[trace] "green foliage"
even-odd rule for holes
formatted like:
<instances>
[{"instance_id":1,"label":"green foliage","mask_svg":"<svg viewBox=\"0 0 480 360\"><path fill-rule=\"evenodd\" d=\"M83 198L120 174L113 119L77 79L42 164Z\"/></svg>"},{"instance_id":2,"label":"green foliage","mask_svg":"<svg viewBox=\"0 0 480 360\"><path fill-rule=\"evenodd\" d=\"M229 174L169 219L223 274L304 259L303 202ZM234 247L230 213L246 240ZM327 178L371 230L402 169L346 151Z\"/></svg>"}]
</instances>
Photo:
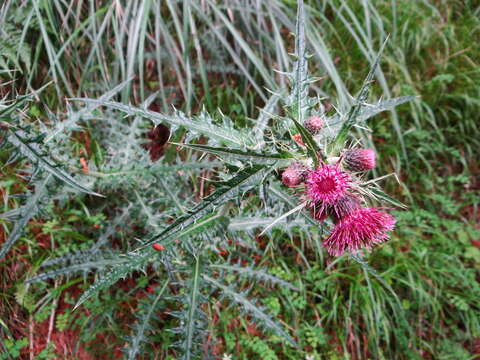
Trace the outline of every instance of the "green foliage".
<instances>
[{"instance_id":1,"label":"green foliage","mask_svg":"<svg viewBox=\"0 0 480 360\"><path fill-rule=\"evenodd\" d=\"M48 301L61 290L52 290L49 279L65 282L63 291L81 281L82 296L66 296L68 304L82 303L75 311L56 314L55 329L81 329L81 343L89 343L106 334L114 334L108 347L88 349L98 358L109 358L115 345L125 346L126 358L189 358L222 356L207 352L221 349L244 358L312 358L465 359L480 333L478 306L479 233L474 229L478 208L476 157L478 152L478 44L470 40L478 33L478 10L473 2L307 1L307 17L300 10L294 24L294 3L271 0L244 5L184 1L86 2L76 8L60 1L7 2L0 10L0 69L18 71L0 72L5 81L0 102L0 138L7 141L0 151L3 205L0 223L7 237L0 251L3 287L0 310L0 338L17 304L36 321L46 320L52 309ZM275 176L291 161L318 162L356 141L378 150L380 173L396 172L405 184L385 178L385 191L375 181L365 186L373 202L409 210L397 213L397 235L368 258L357 256L327 260L320 243L325 232L303 211L296 211L295 193L281 188ZM154 124L170 125L170 142L159 161L150 159L146 133ZM325 115L325 130L312 137L301 123L309 114ZM11 266L35 262L34 270L11 281ZM6 335L10 357L18 357L17 341ZM54 83L41 92L14 97L50 81ZM247 316L249 326L260 331L235 326L235 320ZM297 147L290 137L299 132L307 148ZM144 287L159 283L153 294L140 298ZM43 350L39 358L56 358L52 347ZM379 67L377 50L389 35ZM289 346L277 336L291 338L300 347ZM146 247L153 244L166 245L161 252ZM366 97L367 87L371 95L385 100L373 101ZM362 85L368 62L372 71ZM106 198L92 198L93 189ZM294 52L289 44L296 32ZM64 97L76 99L64 105ZM394 192L401 202L386 194Z\"/></svg>"},{"instance_id":2,"label":"green foliage","mask_svg":"<svg viewBox=\"0 0 480 360\"><path fill-rule=\"evenodd\" d=\"M243 338L243 345L249 350L253 352L257 356L262 359L274 360L278 360L279 359L276 355L274 351L262 340L258 338L254 338L250 339L245 338L244 340Z\"/></svg>"},{"instance_id":3,"label":"green foliage","mask_svg":"<svg viewBox=\"0 0 480 360\"><path fill-rule=\"evenodd\" d=\"M130 341L131 346L128 350L127 354L129 359L135 359L137 355L141 349L141 343L147 341L146 332L153 330L150 324L151 319L156 311L158 304L165 291L168 284L168 279L159 292L153 297L148 297L148 303L143 303L140 309L139 318L140 318L135 330L135 333L133 337Z\"/></svg>"},{"instance_id":4,"label":"green foliage","mask_svg":"<svg viewBox=\"0 0 480 360\"><path fill-rule=\"evenodd\" d=\"M32 58L31 49L28 43L24 41L24 36L22 32L22 26L25 20L25 14L20 7L11 12L5 11L9 8L7 7L0 9L0 26L2 30L0 32L0 69L8 71L14 69L21 70L23 67L26 71L30 71L32 64Z\"/></svg>"},{"instance_id":5,"label":"green foliage","mask_svg":"<svg viewBox=\"0 0 480 360\"><path fill-rule=\"evenodd\" d=\"M2 343L2 348L4 348L4 353L3 351L0 355L0 359L5 360L14 358L18 358L20 355L20 350L25 347L28 346L28 339L26 338L20 338L22 339L12 341L12 340L8 339L7 338L3 344Z\"/></svg>"},{"instance_id":6,"label":"green foliage","mask_svg":"<svg viewBox=\"0 0 480 360\"><path fill-rule=\"evenodd\" d=\"M47 194L46 187L50 179L50 176L46 176L43 180L37 182L34 193L28 197L26 204L19 210L17 215L18 219L15 223L15 225L9 237L2 247L0 251L0 261L4 258L6 254L14 244L18 240L22 234L28 222L36 213L38 209L39 204Z\"/></svg>"}]
</instances>

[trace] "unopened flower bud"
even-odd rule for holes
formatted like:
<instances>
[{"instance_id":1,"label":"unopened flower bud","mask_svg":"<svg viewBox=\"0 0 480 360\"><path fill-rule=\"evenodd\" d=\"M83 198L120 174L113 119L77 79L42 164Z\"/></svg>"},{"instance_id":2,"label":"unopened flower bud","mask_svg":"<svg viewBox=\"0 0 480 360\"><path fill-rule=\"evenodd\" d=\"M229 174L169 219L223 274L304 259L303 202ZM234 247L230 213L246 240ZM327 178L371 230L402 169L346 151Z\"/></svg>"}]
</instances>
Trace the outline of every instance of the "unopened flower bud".
<instances>
[{"instance_id":1,"label":"unopened flower bud","mask_svg":"<svg viewBox=\"0 0 480 360\"><path fill-rule=\"evenodd\" d=\"M299 185L304 181L307 173L307 169L302 163L295 162L290 165L283 171L282 176L282 182L285 186L292 187Z\"/></svg>"},{"instance_id":2,"label":"unopened flower bud","mask_svg":"<svg viewBox=\"0 0 480 360\"><path fill-rule=\"evenodd\" d=\"M344 160L345 168L351 171L366 171L374 168L376 164L376 155L374 150L370 149L349 149L344 152L343 157L344 155Z\"/></svg>"},{"instance_id":3,"label":"unopened flower bud","mask_svg":"<svg viewBox=\"0 0 480 360\"><path fill-rule=\"evenodd\" d=\"M322 118L318 116L312 116L307 119L304 123L304 127L313 135L315 135L319 133L322 128L324 124L324 122Z\"/></svg>"}]
</instances>

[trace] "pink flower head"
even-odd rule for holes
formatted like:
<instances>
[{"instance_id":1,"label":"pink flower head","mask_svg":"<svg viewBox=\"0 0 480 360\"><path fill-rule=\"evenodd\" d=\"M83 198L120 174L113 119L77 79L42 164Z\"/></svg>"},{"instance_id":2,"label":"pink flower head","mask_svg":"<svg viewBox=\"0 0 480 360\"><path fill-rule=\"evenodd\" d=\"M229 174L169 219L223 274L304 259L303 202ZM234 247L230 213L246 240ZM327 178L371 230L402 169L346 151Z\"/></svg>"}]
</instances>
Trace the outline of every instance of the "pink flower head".
<instances>
[{"instance_id":1,"label":"pink flower head","mask_svg":"<svg viewBox=\"0 0 480 360\"><path fill-rule=\"evenodd\" d=\"M324 123L321 117L315 116L311 116L313 117L309 117L304 123L304 127L312 134L315 135L319 133L324 124Z\"/></svg>"},{"instance_id":2,"label":"pink flower head","mask_svg":"<svg viewBox=\"0 0 480 360\"><path fill-rule=\"evenodd\" d=\"M393 230L395 223L395 218L389 214L379 211L374 208L360 208L346 216L339 221L330 235L323 243L330 255L335 256L339 256L347 250L353 252L363 248L370 249L374 244L384 242L388 237L387 231Z\"/></svg>"},{"instance_id":3,"label":"pink flower head","mask_svg":"<svg viewBox=\"0 0 480 360\"><path fill-rule=\"evenodd\" d=\"M318 221L322 222L329 216L331 216L335 222L360 208L360 200L355 196L347 192L346 194L338 198L336 202L332 205L328 205L320 202L312 204L310 210L311 216Z\"/></svg>"},{"instance_id":4,"label":"pink flower head","mask_svg":"<svg viewBox=\"0 0 480 360\"><path fill-rule=\"evenodd\" d=\"M311 218L312 217L319 222L323 222L330 214L330 210L327 206L319 204L318 206L314 204L310 209Z\"/></svg>"},{"instance_id":5,"label":"pink flower head","mask_svg":"<svg viewBox=\"0 0 480 360\"><path fill-rule=\"evenodd\" d=\"M337 221L360 208L360 200L355 196L348 193L338 199L332 208L331 214L335 221Z\"/></svg>"},{"instance_id":6,"label":"pink flower head","mask_svg":"<svg viewBox=\"0 0 480 360\"><path fill-rule=\"evenodd\" d=\"M376 164L376 155L374 149L349 149L344 152L344 160L345 166L348 170L355 171L366 171L374 168Z\"/></svg>"},{"instance_id":7,"label":"pink flower head","mask_svg":"<svg viewBox=\"0 0 480 360\"><path fill-rule=\"evenodd\" d=\"M334 165L325 165L318 169L310 171L307 178L306 186L307 194L313 202L321 202L327 205L332 205L341 197L345 195L346 191L350 186L350 177L345 173L338 169L338 167Z\"/></svg>"},{"instance_id":8,"label":"pink flower head","mask_svg":"<svg viewBox=\"0 0 480 360\"><path fill-rule=\"evenodd\" d=\"M289 187L296 186L300 184L305 180L305 176L307 172L307 168L301 163L296 162L291 164L283 171L282 176L282 180L283 184Z\"/></svg>"}]
</instances>

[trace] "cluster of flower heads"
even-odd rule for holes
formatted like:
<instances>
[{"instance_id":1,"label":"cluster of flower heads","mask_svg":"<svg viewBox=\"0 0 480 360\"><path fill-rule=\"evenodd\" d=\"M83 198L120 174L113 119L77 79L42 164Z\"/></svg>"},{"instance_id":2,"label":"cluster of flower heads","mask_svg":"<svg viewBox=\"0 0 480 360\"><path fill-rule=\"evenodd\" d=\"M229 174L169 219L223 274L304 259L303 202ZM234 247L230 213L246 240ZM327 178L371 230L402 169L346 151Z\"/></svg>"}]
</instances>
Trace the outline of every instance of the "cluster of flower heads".
<instances>
[{"instance_id":1,"label":"cluster of flower heads","mask_svg":"<svg viewBox=\"0 0 480 360\"><path fill-rule=\"evenodd\" d=\"M329 216L336 225L327 239L323 243L330 255L339 256L346 251L355 252L361 249L369 249L375 244L385 241L388 237L387 232L393 230L395 223L395 217L376 208L368 208L362 207L362 197L356 190L356 183L352 178L351 173L365 172L374 168L376 163L376 155L372 149L346 149L333 165L322 163L314 170L299 162L294 162L282 172L282 181L284 185L291 187L302 187L310 209L312 217L322 223ZM310 117L303 125L313 134L317 134L323 125L321 117Z\"/></svg>"}]
</instances>

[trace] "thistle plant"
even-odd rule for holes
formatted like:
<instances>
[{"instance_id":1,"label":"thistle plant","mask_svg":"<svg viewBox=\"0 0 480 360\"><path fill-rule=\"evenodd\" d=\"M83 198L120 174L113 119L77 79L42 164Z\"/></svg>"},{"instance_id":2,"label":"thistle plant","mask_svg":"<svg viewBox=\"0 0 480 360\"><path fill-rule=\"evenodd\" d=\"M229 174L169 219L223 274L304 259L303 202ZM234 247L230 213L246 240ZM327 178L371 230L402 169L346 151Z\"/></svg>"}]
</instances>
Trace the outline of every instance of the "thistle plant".
<instances>
[{"instance_id":1,"label":"thistle plant","mask_svg":"<svg viewBox=\"0 0 480 360\"><path fill-rule=\"evenodd\" d=\"M366 128L366 120L379 113L411 100L409 96L367 104L369 89L380 60L378 55L348 113L326 114L320 98L310 95L310 85L316 80L308 75L303 1L298 1L295 46L295 64L291 72L283 74L289 81L291 90L271 89L272 94L252 128L238 129L232 120L221 114L219 120L204 111L193 117L176 110L170 115L147 110L154 96L138 108L111 100L126 84L121 84L99 99L81 98L69 99L74 104L84 103L85 107L78 111L69 106L68 122L52 119L52 125L35 130L22 124L22 118L18 114L2 124L6 142L15 155L26 157L34 166L30 178L36 189L20 212L11 217L18 223L0 253L3 258L18 237L23 223L46 203L55 199L79 196L104 196L111 221L91 249L48 260L41 265L46 271L27 280L31 283L76 273L96 273L96 282L78 298L77 308L90 298L111 287L118 281L141 271L146 273L154 271L163 283L141 305L138 322L127 340L126 358L134 360L153 329L154 313L168 301L176 302L179 308L169 314L178 319L176 328L171 329L179 339L175 346L185 359L198 358L207 333L208 321L205 309L212 300L218 298L235 303L256 322L285 339L290 346L298 346L295 337L269 315L248 290L223 280L226 274L297 290L297 284L291 284L254 265L242 266L242 254L229 245L234 242L244 249L255 253L254 236L259 233L271 235L273 229L279 229L291 236L302 232L310 240L312 233L323 234L323 247L312 240L310 246L320 254L326 249L331 256L339 256L345 253L371 271L364 258L365 251L386 240L396 221L383 207L402 205L381 191L378 179L367 180L368 171L375 167L376 158L374 150L361 148L355 138L356 127ZM100 165L88 162L83 170L63 154L68 151L61 139L69 138L82 121L94 128L106 149L105 162ZM149 156L150 147L138 141L147 119L157 126L169 125L174 145L183 150L171 157ZM190 179L202 179L209 172L211 183L201 201L192 196ZM108 246L108 238L120 228L129 238L124 252ZM20 108L25 100L21 98L0 110L2 119ZM146 230L141 238L131 230L134 225ZM129 122L118 120L118 114L134 119Z\"/></svg>"}]
</instances>

